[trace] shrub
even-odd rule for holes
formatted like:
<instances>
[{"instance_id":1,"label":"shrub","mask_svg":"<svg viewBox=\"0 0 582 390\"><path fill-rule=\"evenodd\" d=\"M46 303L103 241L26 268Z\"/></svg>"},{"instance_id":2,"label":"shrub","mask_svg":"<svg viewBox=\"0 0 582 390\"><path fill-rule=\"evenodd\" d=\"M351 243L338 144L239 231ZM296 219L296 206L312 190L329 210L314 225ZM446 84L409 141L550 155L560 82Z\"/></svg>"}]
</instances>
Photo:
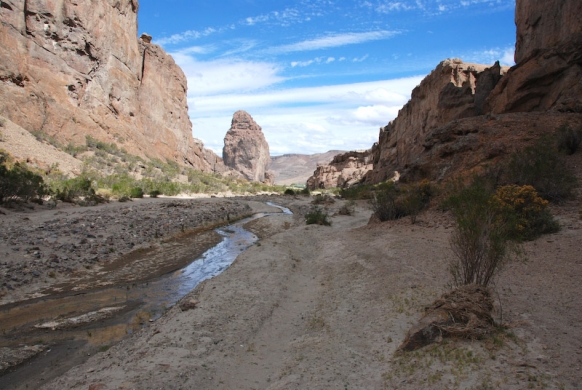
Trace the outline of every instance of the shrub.
<instances>
[{"instance_id":1,"label":"shrub","mask_svg":"<svg viewBox=\"0 0 582 390\"><path fill-rule=\"evenodd\" d=\"M582 127L576 130L566 125L559 128L560 133L558 139L558 149L565 152L569 155L573 155L577 151L579 147L582 142Z\"/></svg>"},{"instance_id":2,"label":"shrub","mask_svg":"<svg viewBox=\"0 0 582 390\"><path fill-rule=\"evenodd\" d=\"M92 187L92 181L88 178L84 176L80 176L75 178L65 180L60 183L60 188L57 189L56 194L56 198L61 201L70 203L74 203L77 198L95 195L95 192Z\"/></svg>"},{"instance_id":3,"label":"shrub","mask_svg":"<svg viewBox=\"0 0 582 390\"><path fill-rule=\"evenodd\" d=\"M564 157L552 146L552 142L547 138L541 139L532 146L527 147L523 150L512 155L507 172L510 184L533 186L540 194L543 198L553 202L560 202L566 199L573 197L578 184L576 177L568 170Z\"/></svg>"},{"instance_id":4,"label":"shrub","mask_svg":"<svg viewBox=\"0 0 582 390\"><path fill-rule=\"evenodd\" d=\"M338 212L338 214L343 215L350 215L348 216L354 215L355 211L355 201L353 200L349 200L349 201L343 204L340 208Z\"/></svg>"},{"instance_id":5,"label":"shrub","mask_svg":"<svg viewBox=\"0 0 582 390\"><path fill-rule=\"evenodd\" d=\"M306 187L301 190L300 194L310 196L311 194L311 193L308 187Z\"/></svg>"},{"instance_id":6,"label":"shrub","mask_svg":"<svg viewBox=\"0 0 582 390\"><path fill-rule=\"evenodd\" d=\"M503 222L498 216L497 209L491 201L491 191L482 178L475 178L469 186L463 188L447 200L456 222L456 226L452 233L450 240L450 245L455 258L451 261L449 269L453 279L452 285L457 286L472 284L487 286L502 267L511 257L511 248L508 242L508 236Z\"/></svg>"},{"instance_id":7,"label":"shrub","mask_svg":"<svg viewBox=\"0 0 582 390\"><path fill-rule=\"evenodd\" d=\"M130 198L143 198L144 194L144 192L142 188L140 187L132 187L130 191Z\"/></svg>"},{"instance_id":8,"label":"shrub","mask_svg":"<svg viewBox=\"0 0 582 390\"><path fill-rule=\"evenodd\" d=\"M0 152L0 204L15 200L20 200L27 201L44 196L49 192L42 177L28 169L27 165L17 162L10 168L7 166L9 158L8 153Z\"/></svg>"},{"instance_id":9,"label":"shrub","mask_svg":"<svg viewBox=\"0 0 582 390\"><path fill-rule=\"evenodd\" d=\"M335 203L335 200L330 196L326 194L317 194L312 202L312 204L318 205L327 204L331 204Z\"/></svg>"},{"instance_id":10,"label":"shrub","mask_svg":"<svg viewBox=\"0 0 582 390\"><path fill-rule=\"evenodd\" d=\"M294 190L289 188L290 189L286 189L284 193L284 195L295 195L295 191Z\"/></svg>"},{"instance_id":11,"label":"shrub","mask_svg":"<svg viewBox=\"0 0 582 390\"><path fill-rule=\"evenodd\" d=\"M549 202L540 197L532 186L523 186L509 185L498 188L492 198L491 201L497 212L506 225L508 237L515 240L532 240L544 234L557 232L560 228L558 223L550 213L547 207Z\"/></svg>"},{"instance_id":12,"label":"shrub","mask_svg":"<svg viewBox=\"0 0 582 390\"><path fill-rule=\"evenodd\" d=\"M149 192L149 196L152 198L157 198L160 194L161 196L161 192L158 190L153 190Z\"/></svg>"},{"instance_id":13,"label":"shrub","mask_svg":"<svg viewBox=\"0 0 582 390\"><path fill-rule=\"evenodd\" d=\"M379 190L375 193L373 198L370 200L374 214L380 221L385 221L398 219L408 215L407 211L403 202L399 199L400 193L398 186L393 182L389 181L379 185Z\"/></svg>"},{"instance_id":14,"label":"shrub","mask_svg":"<svg viewBox=\"0 0 582 390\"><path fill-rule=\"evenodd\" d=\"M328 216L327 212L322 211L319 207L314 207L316 208L312 208L310 212L306 214L305 219L306 219L306 223L307 225L311 224L315 224L329 226L331 225L331 221L328 220Z\"/></svg>"}]
</instances>

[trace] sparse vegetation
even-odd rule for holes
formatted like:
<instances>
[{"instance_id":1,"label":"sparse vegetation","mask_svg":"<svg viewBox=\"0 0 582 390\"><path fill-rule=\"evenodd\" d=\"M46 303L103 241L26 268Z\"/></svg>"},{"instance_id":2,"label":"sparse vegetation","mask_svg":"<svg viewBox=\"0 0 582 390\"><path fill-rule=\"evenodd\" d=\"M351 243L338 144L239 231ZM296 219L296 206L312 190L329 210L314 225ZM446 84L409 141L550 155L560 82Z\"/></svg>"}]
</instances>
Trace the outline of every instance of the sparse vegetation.
<instances>
[{"instance_id":1,"label":"sparse vegetation","mask_svg":"<svg viewBox=\"0 0 582 390\"><path fill-rule=\"evenodd\" d=\"M526 185L524 186L508 185L497 188L497 189L491 200L499 216L504 219L507 227L507 233L509 238L517 241L534 239L543 234L554 233L559 231L560 227L547 208L549 202L539 197L535 189L531 186Z\"/></svg>"},{"instance_id":2,"label":"sparse vegetation","mask_svg":"<svg viewBox=\"0 0 582 390\"><path fill-rule=\"evenodd\" d=\"M493 279L506 262L520 253L520 248L516 243L510 242L511 234L516 225L515 223L517 212L504 202L502 207L494 199L494 188L483 177L475 177L468 186L453 185L458 188L446 199L444 206L452 211L456 224L450 239L450 244L454 257L450 264L453 286L472 284L487 286Z\"/></svg>"},{"instance_id":3,"label":"sparse vegetation","mask_svg":"<svg viewBox=\"0 0 582 390\"><path fill-rule=\"evenodd\" d=\"M395 220L406 216L410 216L412 223L415 223L418 215L428 204L435 191L435 190L428 180L423 180L422 182L407 185L403 185L389 181L378 185L371 200L372 207L375 215L380 221Z\"/></svg>"},{"instance_id":4,"label":"sparse vegetation","mask_svg":"<svg viewBox=\"0 0 582 390\"><path fill-rule=\"evenodd\" d=\"M13 164L7 152L0 151L0 204L18 200L26 202L33 199L38 199L47 194L48 190L41 175L30 170L25 163L14 162Z\"/></svg>"},{"instance_id":5,"label":"sparse vegetation","mask_svg":"<svg viewBox=\"0 0 582 390\"><path fill-rule=\"evenodd\" d=\"M577 180L567 167L565 159L558 151L551 139L547 138L542 138L533 145L525 148L525 149L512 155L507 171L508 180L510 184L522 185L529 185L534 187L544 199L558 203L575 196L575 190L578 186Z\"/></svg>"},{"instance_id":6,"label":"sparse vegetation","mask_svg":"<svg viewBox=\"0 0 582 390\"><path fill-rule=\"evenodd\" d=\"M328 218L328 213L324 211L323 211L318 207L313 207L310 212L305 215L306 223L307 225L312 224L316 224L320 225L331 226L331 222Z\"/></svg>"},{"instance_id":7,"label":"sparse vegetation","mask_svg":"<svg viewBox=\"0 0 582 390\"><path fill-rule=\"evenodd\" d=\"M339 208L338 214L343 215L350 215L348 216L354 215L355 211L355 202L354 200L350 200L346 202Z\"/></svg>"},{"instance_id":8,"label":"sparse vegetation","mask_svg":"<svg viewBox=\"0 0 582 390\"><path fill-rule=\"evenodd\" d=\"M577 151L579 147L582 142L582 127L576 129L566 125L559 128L558 145L558 149L565 152L569 155L573 155Z\"/></svg>"}]
</instances>

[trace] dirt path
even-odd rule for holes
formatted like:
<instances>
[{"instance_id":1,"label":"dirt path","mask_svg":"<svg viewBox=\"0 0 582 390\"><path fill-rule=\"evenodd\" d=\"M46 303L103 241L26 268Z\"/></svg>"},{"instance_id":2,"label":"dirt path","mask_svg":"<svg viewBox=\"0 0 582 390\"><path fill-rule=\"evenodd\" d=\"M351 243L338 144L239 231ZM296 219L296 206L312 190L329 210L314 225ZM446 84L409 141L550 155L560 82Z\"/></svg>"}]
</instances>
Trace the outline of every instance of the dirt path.
<instances>
[{"instance_id":1,"label":"dirt path","mask_svg":"<svg viewBox=\"0 0 582 390\"><path fill-rule=\"evenodd\" d=\"M500 388L505 389L550 388L578 389L582 383L581 292L578 282L582 277L578 248L582 238L582 223L575 207L558 209L563 227L560 233L526 244L529 262L513 265L504 271L496 287L502 304L504 321L509 329L483 341L446 340L412 353L396 353L397 348L411 325L418 321L424 308L443 292L447 281L448 240L452 225L448 216L439 212L425 212L413 226L408 219L375 225L366 225L370 214L365 202L357 207L355 216L332 216L332 227L305 225L300 214L255 220L250 226L263 239L242 254L231 267L218 277L205 282L183 299L199 301L197 307L183 312L177 305L149 326L41 388L48 389L348 389L431 389ZM305 199L281 198L294 210L307 210ZM342 204L337 202L328 209L332 215Z\"/></svg>"}]
</instances>

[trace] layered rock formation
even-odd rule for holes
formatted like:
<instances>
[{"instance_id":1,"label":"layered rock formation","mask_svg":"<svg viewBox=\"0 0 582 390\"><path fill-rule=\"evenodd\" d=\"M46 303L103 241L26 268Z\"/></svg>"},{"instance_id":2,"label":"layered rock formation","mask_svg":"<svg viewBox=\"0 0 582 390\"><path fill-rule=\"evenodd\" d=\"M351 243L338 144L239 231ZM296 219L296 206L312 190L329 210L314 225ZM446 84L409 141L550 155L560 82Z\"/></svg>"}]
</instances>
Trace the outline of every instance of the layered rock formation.
<instances>
[{"instance_id":1,"label":"layered rock formation","mask_svg":"<svg viewBox=\"0 0 582 390\"><path fill-rule=\"evenodd\" d=\"M247 112L241 110L234 113L230 128L227 133L224 140L223 155L224 164L229 167L241 173L246 179L251 181L273 183L274 179L273 173L268 171L271 163L271 159L269 151L269 146L260 127Z\"/></svg>"},{"instance_id":2,"label":"layered rock formation","mask_svg":"<svg viewBox=\"0 0 582 390\"><path fill-rule=\"evenodd\" d=\"M561 125L579 126L582 121L582 21L582 2L562 0L539 3L523 0L516 0L517 41L515 58L517 64L507 71L497 65L490 68L448 60L440 64L412 93L411 99L400 111L397 118L381 130L378 144L373 147L374 168L366 177L366 182L375 183L391 178L395 171L400 171L403 180L425 177L438 180L459 172L474 169L502 158L541 135L554 134Z\"/></svg>"},{"instance_id":3,"label":"layered rock formation","mask_svg":"<svg viewBox=\"0 0 582 390\"><path fill-rule=\"evenodd\" d=\"M86 135L108 142L113 142L134 154L171 160L205 171L212 169L201 142L192 138L192 126L189 119L186 95L187 83L182 71L169 56L146 35L137 40L137 0L105 0L96 2L67 0L42 1L38 0L2 0L0 8L0 113L29 131L40 131L54 136L64 144L71 142L84 145Z\"/></svg>"},{"instance_id":4,"label":"layered rock formation","mask_svg":"<svg viewBox=\"0 0 582 390\"><path fill-rule=\"evenodd\" d=\"M364 177L373 167L373 156L370 149L365 151L354 151L340 154L335 156L329 164L319 164L311 177L307 181L307 187L312 190L337 187L342 188L346 188L362 181Z\"/></svg>"},{"instance_id":5,"label":"layered rock formation","mask_svg":"<svg viewBox=\"0 0 582 390\"><path fill-rule=\"evenodd\" d=\"M374 170L369 176L372 182L379 182L391 178L395 171L403 170L414 162L425 150L424 144L431 131L451 121L475 116L482 113L485 100L508 69L496 64L490 68L484 65L465 63L458 59L442 61L412 92L410 101L399 111L398 117L380 130L379 141L372 149L374 156Z\"/></svg>"}]
</instances>

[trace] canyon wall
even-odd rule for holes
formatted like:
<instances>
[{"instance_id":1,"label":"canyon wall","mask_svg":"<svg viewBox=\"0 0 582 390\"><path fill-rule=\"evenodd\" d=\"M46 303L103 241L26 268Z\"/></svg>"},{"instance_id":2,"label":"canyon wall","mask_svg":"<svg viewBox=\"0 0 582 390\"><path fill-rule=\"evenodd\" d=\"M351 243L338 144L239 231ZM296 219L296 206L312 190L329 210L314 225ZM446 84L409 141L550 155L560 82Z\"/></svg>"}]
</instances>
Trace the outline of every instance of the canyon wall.
<instances>
[{"instance_id":1,"label":"canyon wall","mask_svg":"<svg viewBox=\"0 0 582 390\"><path fill-rule=\"evenodd\" d=\"M84 144L86 134L102 141L115 143L133 154L171 160L200 170L212 171L211 159L220 164L219 158L203 148L202 142L193 138L186 97L187 81L182 71L162 48L151 43L151 37L144 35L137 40L137 0L78 1L74 0L1 0L0 8L0 114L31 132L43 132L55 137L62 143Z\"/></svg>"},{"instance_id":2,"label":"canyon wall","mask_svg":"<svg viewBox=\"0 0 582 390\"><path fill-rule=\"evenodd\" d=\"M403 181L427 177L434 180L441 180L451 175L479 168L502 159L541 136L555 134L561 126L582 127L582 22L582 1L556 0L544 2L516 0L516 65L507 70L495 64L491 69L481 65L465 64L457 60L445 60L413 90L410 101L400 110L396 119L380 130L379 141L372 149L375 167L366 175L365 182L376 183L389 179L399 170Z\"/></svg>"}]
</instances>

